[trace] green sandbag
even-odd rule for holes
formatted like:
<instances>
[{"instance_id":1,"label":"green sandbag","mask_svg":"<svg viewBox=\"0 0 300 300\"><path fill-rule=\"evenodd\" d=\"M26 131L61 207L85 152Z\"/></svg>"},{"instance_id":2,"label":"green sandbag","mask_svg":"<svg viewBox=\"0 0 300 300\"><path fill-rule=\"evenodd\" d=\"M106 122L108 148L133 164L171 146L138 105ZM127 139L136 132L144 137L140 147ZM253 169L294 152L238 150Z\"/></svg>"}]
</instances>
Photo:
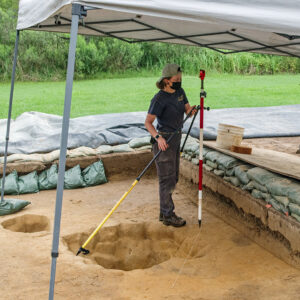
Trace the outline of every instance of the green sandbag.
<instances>
[{"instance_id":1,"label":"green sandbag","mask_svg":"<svg viewBox=\"0 0 300 300\"><path fill-rule=\"evenodd\" d=\"M205 155L206 159L212 161L210 162L216 163L218 158L222 155L222 154L216 151L211 151L209 152Z\"/></svg>"},{"instance_id":2,"label":"green sandbag","mask_svg":"<svg viewBox=\"0 0 300 300\"><path fill-rule=\"evenodd\" d=\"M286 214L288 214L289 211L288 208L283 205L279 202L272 198L271 197L268 201L268 203L272 205L272 207L278 211L282 212Z\"/></svg>"},{"instance_id":3,"label":"green sandbag","mask_svg":"<svg viewBox=\"0 0 300 300\"><path fill-rule=\"evenodd\" d=\"M267 193L268 191L268 189L264 186L255 181L253 181L254 188L264 193Z\"/></svg>"},{"instance_id":4,"label":"green sandbag","mask_svg":"<svg viewBox=\"0 0 300 300\"><path fill-rule=\"evenodd\" d=\"M215 169L219 166L217 164L207 159L206 161L206 165L210 166L211 168Z\"/></svg>"},{"instance_id":5,"label":"green sandbag","mask_svg":"<svg viewBox=\"0 0 300 300\"><path fill-rule=\"evenodd\" d=\"M214 169L206 164L203 164L203 168L207 171L209 171L209 172L213 170Z\"/></svg>"},{"instance_id":6,"label":"green sandbag","mask_svg":"<svg viewBox=\"0 0 300 300\"><path fill-rule=\"evenodd\" d=\"M203 156L206 157L206 154L209 152L214 151L212 149L205 147L203 147Z\"/></svg>"},{"instance_id":7,"label":"green sandbag","mask_svg":"<svg viewBox=\"0 0 300 300\"><path fill-rule=\"evenodd\" d=\"M221 154L217 159L217 163L222 165L227 169L233 168L234 167L240 164L240 163L236 158L223 154Z\"/></svg>"},{"instance_id":8,"label":"green sandbag","mask_svg":"<svg viewBox=\"0 0 300 300\"><path fill-rule=\"evenodd\" d=\"M18 175L16 171L14 169L10 174L5 177L5 181L4 194L8 195L10 194L15 195L19 194L18 177ZM2 181L1 179L0 186L0 193L1 191L2 185Z\"/></svg>"},{"instance_id":9,"label":"green sandbag","mask_svg":"<svg viewBox=\"0 0 300 300\"><path fill-rule=\"evenodd\" d=\"M218 165L218 169L224 171L225 174L226 168L224 166L220 165Z\"/></svg>"},{"instance_id":10,"label":"green sandbag","mask_svg":"<svg viewBox=\"0 0 300 300\"><path fill-rule=\"evenodd\" d=\"M78 165L76 165L76 166L69 170L65 172L64 185L65 189L72 189L76 188L85 187L86 185L83 179L81 172L80 166Z\"/></svg>"},{"instance_id":11,"label":"green sandbag","mask_svg":"<svg viewBox=\"0 0 300 300\"><path fill-rule=\"evenodd\" d=\"M300 221L300 216L297 215L293 213L290 215L297 220L299 223Z\"/></svg>"},{"instance_id":12,"label":"green sandbag","mask_svg":"<svg viewBox=\"0 0 300 300\"><path fill-rule=\"evenodd\" d=\"M0 204L0 216L11 214L17 212L31 203L31 202L23 200L17 199L3 199L2 203L1 201Z\"/></svg>"},{"instance_id":13,"label":"green sandbag","mask_svg":"<svg viewBox=\"0 0 300 300\"><path fill-rule=\"evenodd\" d=\"M289 206L288 206L291 212L292 213L297 215L300 216L300 206L296 204L292 203L290 203Z\"/></svg>"},{"instance_id":14,"label":"green sandbag","mask_svg":"<svg viewBox=\"0 0 300 300\"><path fill-rule=\"evenodd\" d=\"M57 185L58 177L58 168L56 164L53 164L49 169L45 170L39 174L39 179L38 177L39 185L39 189L42 190L46 190L55 189Z\"/></svg>"},{"instance_id":15,"label":"green sandbag","mask_svg":"<svg viewBox=\"0 0 300 300\"><path fill-rule=\"evenodd\" d=\"M289 188L288 194L288 198L293 202L298 204L299 206L300 204L300 184L292 184Z\"/></svg>"},{"instance_id":16,"label":"green sandbag","mask_svg":"<svg viewBox=\"0 0 300 300\"><path fill-rule=\"evenodd\" d=\"M263 199L267 202L269 203L269 200L272 198L270 194L262 192L261 193L262 199Z\"/></svg>"},{"instance_id":17,"label":"green sandbag","mask_svg":"<svg viewBox=\"0 0 300 300\"><path fill-rule=\"evenodd\" d=\"M250 180L247 175L247 171L253 167L249 165L240 165L235 167L234 168L234 173L237 178L244 184L248 184Z\"/></svg>"},{"instance_id":18,"label":"green sandbag","mask_svg":"<svg viewBox=\"0 0 300 300\"><path fill-rule=\"evenodd\" d=\"M266 186L269 183L276 179L278 179L281 177L277 175L264 169L257 167L255 167L247 171L247 175L251 181L252 179L262 185Z\"/></svg>"},{"instance_id":19,"label":"green sandbag","mask_svg":"<svg viewBox=\"0 0 300 300\"><path fill-rule=\"evenodd\" d=\"M225 172L228 177L229 175L229 177L234 175L234 168L229 168L231 169L226 169L226 172Z\"/></svg>"},{"instance_id":20,"label":"green sandbag","mask_svg":"<svg viewBox=\"0 0 300 300\"><path fill-rule=\"evenodd\" d=\"M244 185L242 189L244 190L251 191L254 189L254 181L250 181L247 185Z\"/></svg>"},{"instance_id":21,"label":"green sandbag","mask_svg":"<svg viewBox=\"0 0 300 300\"><path fill-rule=\"evenodd\" d=\"M214 171L214 175L215 174L218 176L224 176L224 171L215 169Z\"/></svg>"},{"instance_id":22,"label":"green sandbag","mask_svg":"<svg viewBox=\"0 0 300 300\"><path fill-rule=\"evenodd\" d=\"M231 178L230 176L230 181L234 186L239 187L241 183L240 182L238 178L232 176Z\"/></svg>"},{"instance_id":23,"label":"green sandbag","mask_svg":"<svg viewBox=\"0 0 300 300\"><path fill-rule=\"evenodd\" d=\"M262 199L262 195L261 191L257 190L258 189L253 189L251 193L252 196L257 199Z\"/></svg>"},{"instance_id":24,"label":"green sandbag","mask_svg":"<svg viewBox=\"0 0 300 300\"><path fill-rule=\"evenodd\" d=\"M285 206L283 207L288 207L289 203L289 201L288 197L279 196L273 195L273 198L277 201L283 205Z\"/></svg>"},{"instance_id":25,"label":"green sandbag","mask_svg":"<svg viewBox=\"0 0 300 300\"><path fill-rule=\"evenodd\" d=\"M31 193L35 193L39 192L38 180L38 176L36 171L35 171L23 176L20 176L18 181L19 189L19 193L22 194Z\"/></svg>"},{"instance_id":26,"label":"green sandbag","mask_svg":"<svg viewBox=\"0 0 300 300\"><path fill-rule=\"evenodd\" d=\"M288 196L288 193L292 183L292 181L286 178L283 178L283 177L279 179L276 179L267 184L268 189L272 195L283 196Z\"/></svg>"},{"instance_id":27,"label":"green sandbag","mask_svg":"<svg viewBox=\"0 0 300 300\"><path fill-rule=\"evenodd\" d=\"M92 186L101 184L107 182L107 179L105 175L105 170L102 162L101 160L94 163L83 170L82 173L83 179L87 186Z\"/></svg>"},{"instance_id":28,"label":"green sandbag","mask_svg":"<svg viewBox=\"0 0 300 300\"><path fill-rule=\"evenodd\" d=\"M138 148L146 145L150 145L150 138L152 137L148 136L145 136L147 137L138 138L134 138L127 144L132 148Z\"/></svg>"}]
</instances>

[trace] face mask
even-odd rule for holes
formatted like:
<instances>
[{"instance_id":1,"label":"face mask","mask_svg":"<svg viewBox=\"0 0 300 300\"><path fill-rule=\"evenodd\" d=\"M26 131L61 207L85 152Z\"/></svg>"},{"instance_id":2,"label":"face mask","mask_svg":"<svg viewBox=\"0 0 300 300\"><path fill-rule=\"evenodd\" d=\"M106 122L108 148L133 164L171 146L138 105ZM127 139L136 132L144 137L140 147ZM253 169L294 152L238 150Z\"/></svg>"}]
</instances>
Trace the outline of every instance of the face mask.
<instances>
[{"instance_id":1,"label":"face mask","mask_svg":"<svg viewBox=\"0 0 300 300\"><path fill-rule=\"evenodd\" d=\"M171 88L175 90L179 90L181 87L181 82L173 82L171 87L170 85Z\"/></svg>"}]
</instances>

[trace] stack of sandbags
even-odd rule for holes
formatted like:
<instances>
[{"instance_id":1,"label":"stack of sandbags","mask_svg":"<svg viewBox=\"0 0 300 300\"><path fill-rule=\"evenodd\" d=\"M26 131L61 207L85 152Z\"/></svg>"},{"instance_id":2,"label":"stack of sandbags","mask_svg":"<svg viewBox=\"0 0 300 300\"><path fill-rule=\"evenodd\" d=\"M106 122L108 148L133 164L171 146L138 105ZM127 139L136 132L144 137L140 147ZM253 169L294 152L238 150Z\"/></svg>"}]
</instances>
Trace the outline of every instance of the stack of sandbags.
<instances>
[{"instance_id":1,"label":"stack of sandbags","mask_svg":"<svg viewBox=\"0 0 300 300\"><path fill-rule=\"evenodd\" d=\"M290 215L300 222L300 185L299 181L293 180L258 167L248 164L230 156L206 147L203 147L203 167L208 171L213 172L217 175L222 177L235 186L249 192L255 198L264 200L275 209L287 215ZM199 152L196 149L196 144L184 149L185 154L182 157L189 160L194 157L198 159Z\"/></svg>"},{"instance_id":2,"label":"stack of sandbags","mask_svg":"<svg viewBox=\"0 0 300 300\"><path fill-rule=\"evenodd\" d=\"M13 172L6 176L5 180L4 195L13 195L29 193L36 193L42 190L56 189L58 178L58 168L56 164L54 164L48 169L43 171L38 175L36 171L30 173L19 177L15 169ZM64 189L70 189L92 186L101 184L107 182L107 181L103 164L101 160L99 160L81 171L79 164L65 172L64 183ZM0 181L0 191L1 193L2 182L2 178Z\"/></svg>"}]
</instances>

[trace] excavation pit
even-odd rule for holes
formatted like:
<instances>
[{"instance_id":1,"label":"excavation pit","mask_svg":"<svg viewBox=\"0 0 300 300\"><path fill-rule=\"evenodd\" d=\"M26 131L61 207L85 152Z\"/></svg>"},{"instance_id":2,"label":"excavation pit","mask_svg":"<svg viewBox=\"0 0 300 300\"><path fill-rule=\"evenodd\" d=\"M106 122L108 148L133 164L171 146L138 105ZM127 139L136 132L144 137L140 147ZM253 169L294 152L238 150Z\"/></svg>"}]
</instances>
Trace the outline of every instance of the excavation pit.
<instances>
[{"instance_id":1,"label":"excavation pit","mask_svg":"<svg viewBox=\"0 0 300 300\"><path fill-rule=\"evenodd\" d=\"M27 214L21 216L9 219L1 223L3 227L4 228L8 230L16 232L31 233L37 232L44 231L49 229L49 219L46 217L41 215Z\"/></svg>"},{"instance_id":2,"label":"excavation pit","mask_svg":"<svg viewBox=\"0 0 300 300\"><path fill-rule=\"evenodd\" d=\"M183 257L187 254L188 246L186 242L182 243L183 239L178 232L175 231L159 224L143 223L137 224L122 224L115 226L102 228L87 247L90 252L88 256L93 262L102 266L107 269L117 269L126 271L130 271L136 269L146 269L168 260L172 257ZM88 233L77 233L63 238L68 246L69 250L76 254L80 246L85 242L88 237ZM192 254L196 257L196 252Z\"/></svg>"}]
</instances>

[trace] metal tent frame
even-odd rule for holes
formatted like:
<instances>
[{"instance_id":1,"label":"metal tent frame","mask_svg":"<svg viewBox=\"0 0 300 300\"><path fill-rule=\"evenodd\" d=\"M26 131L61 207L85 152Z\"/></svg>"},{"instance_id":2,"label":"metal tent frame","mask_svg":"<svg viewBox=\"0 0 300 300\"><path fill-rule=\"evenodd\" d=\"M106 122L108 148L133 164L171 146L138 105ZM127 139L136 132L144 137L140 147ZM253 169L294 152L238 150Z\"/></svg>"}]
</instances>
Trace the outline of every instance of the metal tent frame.
<instances>
[{"instance_id":1,"label":"metal tent frame","mask_svg":"<svg viewBox=\"0 0 300 300\"><path fill-rule=\"evenodd\" d=\"M56 265L58 255L62 204L63 199L64 181L69 125L75 62L75 55L79 25L104 36L116 38L128 43L132 43L158 41L160 42L177 39L182 40L196 46L205 47L226 55L241 52L257 52L268 49L273 51L277 54L291 56L300 58L300 56L279 48L296 45L300 45L300 42L271 45L255 41L236 33L234 28L229 31L214 32L189 35L177 35L165 30L158 28L136 19L131 19L111 20L91 22L84 22L83 20L89 10L99 9L98 8L88 7L78 4L72 4L72 19L67 18L60 16L55 16L55 24L43 25L36 25L30 29L49 29L60 26L62 27L71 26L67 69L65 95L63 119L61 133L58 181L56 195L56 200L54 226L51 256L52 256L50 281L49 288L49 299L52 300L54 296ZM20 31L17 30L16 35L10 95L4 158L3 176L1 194L1 202L3 201L6 170L11 117L16 69ZM133 40L117 36L116 34L127 32L152 31L151 30L158 31L168 36L166 37L151 39L139 39ZM114 23L120 23L122 22L130 22L144 27L135 29L114 31L107 32L91 26L95 24ZM241 50L232 50L224 51L216 47L226 44L231 44L231 45L246 41L254 44L255 47ZM205 43L199 43L191 38L199 37L212 36L217 35L227 37L223 42ZM299 36L276 33L280 36L285 38L290 41L300 38ZM228 40L228 36L232 37L232 40ZM61 24L61 20L65 22Z\"/></svg>"}]
</instances>

